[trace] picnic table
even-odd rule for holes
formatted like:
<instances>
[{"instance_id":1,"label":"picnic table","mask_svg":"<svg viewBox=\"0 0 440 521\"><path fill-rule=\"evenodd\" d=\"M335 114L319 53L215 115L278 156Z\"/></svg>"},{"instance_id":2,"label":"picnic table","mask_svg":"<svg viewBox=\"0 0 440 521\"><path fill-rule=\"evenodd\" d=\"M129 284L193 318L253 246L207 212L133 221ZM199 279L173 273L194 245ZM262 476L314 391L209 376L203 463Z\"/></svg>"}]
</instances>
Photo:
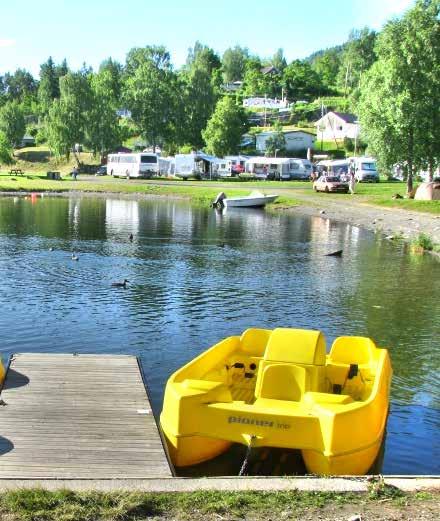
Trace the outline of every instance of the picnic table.
<instances>
[{"instance_id":1,"label":"picnic table","mask_svg":"<svg viewBox=\"0 0 440 521\"><path fill-rule=\"evenodd\" d=\"M22 169L18 168L13 168L15 169L11 169L10 172L11 175L23 175L24 173Z\"/></svg>"}]
</instances>

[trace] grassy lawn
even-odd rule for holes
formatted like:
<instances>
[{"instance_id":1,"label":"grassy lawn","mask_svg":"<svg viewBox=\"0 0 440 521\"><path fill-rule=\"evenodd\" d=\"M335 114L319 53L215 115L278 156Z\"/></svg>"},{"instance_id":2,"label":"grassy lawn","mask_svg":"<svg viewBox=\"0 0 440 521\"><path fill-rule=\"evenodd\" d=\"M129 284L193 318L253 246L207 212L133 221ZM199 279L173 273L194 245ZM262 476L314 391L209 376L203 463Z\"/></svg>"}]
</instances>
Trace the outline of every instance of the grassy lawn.
<instances>
[{"instance_id":1,"label":"grassy lawn","mask_svg":"<svg viewBox=\"0 0 440 521\"><path fill-rule=\"evenodd\" d=\"M100 178L96 180L90 177L86 180L81 180L81 174L76 182L69 176L65 177L58 181L48 180L44 176L36 174L13 177L5 173L0 172L0 192L52 192L56 193L73 191L86 192L111 193L157 195L171 195L188 199L199 204L208 205L223 188L218 183L210 182L198 182L193 186L176 181L165 184L158 184L147 181L127 181L123 179L116 179L109 177ZM233 184L227 191L229 197L249 194L251 187ZM279 200L285 204L296 204L292 197L284 197Z\"/></svg>"},{"instance_id":2,"label":"grassy lawn","mask_svg":"<svg viewBox=\"0 0 440 521\"><path fill-rule=\"evenodd\" d=\"M15 151L15 156L16 162L12 168L20 168L27 173L38 174L46 174L47 171L59 171L63 174L68 174L76 163L75 158L72 153L68 161L64 158L58 159L51 155L49 149L45 146L37 146L23 148ZM91 153L83 152L78 154L80 161L85 164L94 165L99 165L99 157L93 157ZM3 166L2 170L9 171L7 167Z\"/></svg>"},{"instance_id":3,"label":"grassy lawn","mask_svg":"<svg viewBox=\"0 0 440 521\"><path fill-rule=\"evenodd\" d=\"M66 169L62 172L63 178L59 181L46 180L46 171L33 171L26 168L24 176L10 176L7 170L0 173L0 192L66 192L73 191L118 193L131 194L172 195L189 199L200 204L209 204L220 191L226 191L229 197L247 195L254 189L258 189L267 194L272 192L279 193L280 197L274 205L293 206L298 204L301 195L307 196L307 201L302 200L302 204L322 204L326 199L331 198L344 204L344 201L370 204L383 207L409 210L440 215L440 201L417 201L409 199L392 199L393 195L398 194L404 196L406 192L406 184L401 182L360 183L356 184L356 195L313 193L312 183L308 181L243 181L237 180L197 181L183 182L177 179L159 180L135 180L115 179L109 176L97 178L80 174L77 181L73 181L69 175L70 169Z\"/></svg>"},{"instance_id":4,"label":"grassy lawn","mask_svg":"<svg viewBox=\"0 0 440 521\"><path fill-rule=\"evenodd\" d=\"M394 513L404 514L409 509L416 512L421 508L435 516L438 494L421 493L405 494L396 489L389 488L379 494L371 492L367 494L316 492L216 492L205 491L186 493L161 493L115 492L109 493L87 492L78 493L65 490L50 492L40 489L12 491L0 495L0 518L10 520L37 521L80 521L104 519L108 521L121 521L155 519L190 519L194 521L217 519L246 519L263 520L280 518L297 519L304 515L317 514L314 518L325 519L335 519L334 515L344 509L355 513L363 509L382 511L385 507L393 509ZM383 500L389 502L385 506Z\"/></svg>"}]
</instances>

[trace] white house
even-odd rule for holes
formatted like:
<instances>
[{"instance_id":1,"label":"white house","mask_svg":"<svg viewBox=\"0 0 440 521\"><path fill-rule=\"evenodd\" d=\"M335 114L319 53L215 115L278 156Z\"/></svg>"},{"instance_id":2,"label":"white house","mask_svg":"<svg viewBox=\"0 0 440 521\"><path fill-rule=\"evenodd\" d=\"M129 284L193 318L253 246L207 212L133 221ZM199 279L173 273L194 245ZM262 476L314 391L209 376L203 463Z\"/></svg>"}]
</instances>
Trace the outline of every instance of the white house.
<instances>
[{"instance_id":1,"label":"white house","mask_svg":"<svg viewBox=\"0 0 440 521\"><path fill-rule=\"evenodd\" d=\"M341 140L345 138L358 139L360 130L359 124L355 115L347 113L329 112L314 123L317 129L317 139L326 141Z\"/></svg>"},{"instance_id":2,"label":"white house","mask_svg":"<svg viewBox=\"0 0 440 521\"><path fill-rule=\"evenodd\" d=\"M313 147L313 144L316 138L313 134L300 130L283 131L285 139L285 145L286 151L292 152L296 151L305 150ZM276 132L270 131L262 132L256 135L256 149L263 153L266 149L266 142L268 138L276 134Z\"/></svg>"}]
</instances>

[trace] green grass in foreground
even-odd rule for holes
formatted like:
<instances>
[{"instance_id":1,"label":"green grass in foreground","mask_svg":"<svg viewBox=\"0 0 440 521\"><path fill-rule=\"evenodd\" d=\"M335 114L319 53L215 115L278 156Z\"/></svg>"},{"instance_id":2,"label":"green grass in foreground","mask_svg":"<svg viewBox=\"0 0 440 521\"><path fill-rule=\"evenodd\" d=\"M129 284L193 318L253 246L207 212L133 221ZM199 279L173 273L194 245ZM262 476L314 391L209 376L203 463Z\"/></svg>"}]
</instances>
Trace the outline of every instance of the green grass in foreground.
<instances>
[{"instance_id":1,"label":"green grass in foreground","mask_svg":"<svg viewBox=\"0 0 440 521\"><path fill-rule=\"evenodd\" d=\"M337 507L346 504L353 504L355 507L369 502L389 500L402 509L409 503L416 503L421 500L425 502L434 502L439 496L427 493L407 495L393 488L393 493L385 493L381 486L382 494L365 494L291 491L287 492L228 492L204 491L188 493L159 493L117 492L109 493L87 492L78 493L65 490L50 492L40 489L21 490L8 492L0 495L0 519L31 521L89 521L101 519L109 521L130 521L146 519L155 516L162 516L166 519L208 519L212 514L216 520L226 514L229 519L246 518L251 514L253 519L274 519L280 516L292 518L310 510L331 506Z\"/></svg>"},{"instance_id":2,"label":"green grass in foreground","mask_svg":"<svg viewBox=\"0 0 440 521\"><path fill-rule=\"evenodd\" d=\"M44 177L36 175L28 175L12 177L8 175L0 175L0 192L49 192L60 193L73 191L86 192L155 195L172 195L177 197L186 198L198 204L208 205L223 188L216 183L206 182L196 182L196 186L182 184L178 181L165 184L156 184L152 182L135 182L107 177L98 181L93 180L81 181L81 174L75 182L70 176L58 181L48 180ZM229 197L248 195L252 188L245 185L234 185L226 189ZM291 197L281 197L276 203L293 206L298 203Z\"/></svg>"}]
</instances>

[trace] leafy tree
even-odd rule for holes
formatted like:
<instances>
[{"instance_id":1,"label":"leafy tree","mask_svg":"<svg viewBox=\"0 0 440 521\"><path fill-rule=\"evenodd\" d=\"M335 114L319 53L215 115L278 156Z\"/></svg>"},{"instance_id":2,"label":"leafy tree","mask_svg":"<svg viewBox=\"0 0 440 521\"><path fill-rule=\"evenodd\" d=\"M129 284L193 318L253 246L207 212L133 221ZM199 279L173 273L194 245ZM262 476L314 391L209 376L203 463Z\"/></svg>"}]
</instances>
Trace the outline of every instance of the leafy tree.
<instances>
[{"instance_id":1,"label":"leafy tree","mask_svg":"<svg viewBox=\"0 0 440 521\"><path fill-rule=\"evenodd\" d=\"M188 144L197 149L203 147L204 143L202 132L215 109L216 103L220 95L220 87L222 82L221 75L221 63L217 56L211 49L197 42L192 50L190 48L186 66L180 75L180 79L183 90L182 97L184 109L184 118L185 124L181 129L183 132L177 140L179 144Z\"/></svg>"},{"instance_id":2,"label":"leafy tree","mask_svg":"<svg viewBox=\"0 0 440 521\"><path fill-rule=\"evenodd\" d=\"M284 56L283 48L279 48L274 54L270 60L269 60L268 64L274 66L281 74L287 66L287 62Z\"/></svg>"},{"instance_id":3,"label":"leafy tree","mask_svg":"<svg viewBox=\"0 0 440 521\"><path fill-rule=\"evenodd\" d=\"M86 131L87 142L94 154L99 153L101 156L119 145L121 141L121 131L116 111L117 107L118 99L115 94L114 87L114 78L110 69L104 68L97 74L90 77L92 101L90 109L87 116Z\"/></svg>"},{"instance_id":4,"label":"leafy tree","mask_svg":"<svg viewBox=\"0 0 440 521\"><path fill-rule=\"evenodd\" d=\"M125 71L126 77L129 77L135 73L144 63L150 63L159 70L167 70L171 69L170 55L164 46L147 46L142 48L132 48L128 53L126 58Z\"/></svg>"},{"instance_id":5,"label":"leafy tree","mask_svg":"<svg viewBox=\"0 0 440 521\"><path fill-rule=\"evenodd\" d=\"M69 70L66 58L65 57L61 63L55 67L56 76L58 77L58 79L66 75L69 71Z\"/></svg>"},{"instance_id":6,"label":"leafy tree","mask_svg":"<svg viewBox=\"0 0 440 521\"><path fill-rule=\"evenodd\" d=\"M244 75L246 61L249 57L249 51L247 48L243 48L237 45L233 48L228 48L224 53L222 57L222 63L224 79L226 82L230 82L242 80Z\"/></svg>"},{"instance_id":7,"label":"leafy tree","mask_svg":"<svg viewBox=\"0 0 440 521\"><path fill-rule=\"evenodd\" d=\"M219 56L209 47L205 45L198 41L196 41L194 47L188 49L188 53L186 63L186 67L189 71L195 66L203 68L211 74L215 69L221 69L221 62Z\"/></svg>"},{"instance_id":8,"label":"leafy tree","mask_svg":"<svg viewBox=\"0 0 440 521\"><path fill-rule=\"evenodd\" d=\"M60 99L55 99L49 111L48 116L45 122L46 128L46 133L49 146L57 156L65 155L68 158L72 149L76 143L83 143L86 135L87 122L91 109L93 97L88 79L81 72L73 73L70 72L60 79Z\"/></svg>"},{"instance_id":9,"label":"leafy tree","mask_svg":"<svg viewBox=\"0 0 440 521\"><path fill-rule=\"evenodd\" d=\"M349 36L348 42L344 45L344 51L342 56L338 79L339 85L343 88L346 94L360 87L362 75L372 66L376 59L375 49L374 51L377 36L376 32L366 27L360 30L352 30Z\"/></svg>"},{"instance_id":10,"label":"leafy tree","mask_svg":"<svg viewBox=\"0 0 440 521\"><path fill-rule=\"evenodd\" d=\"M324 51L311 62L311 67L319 76L323 84L329 89L333 87L337 84L337 79L340 67L341 67L341 51L334 48Z\"/></svg>"},{"instance_id":11,"label":"leafy tree","mask_svg":"<svg viewBox=\"0 0 440 521\"><path fill-rule=\"evenodd\" d=\"M23 69L18 69L12 74L6 73L3 78L3 82L7 99L11 101L14 100L22 101L27 97L34 97L37 91L37 82L29 72Z\"/></svg>"},{"instance_id":12,"label":"leafy tree","mask_svg":"<svg viewBox=\"0 0 440 521\"><path fill-rule=\"evenodd\" d=\"M139 127L146 140L155 148L161 142L171 139L175 128L174 121L175 93L174 89L175 83L175 75L172 70L169 53L162 47L147 47L143 49L132 49L127 56L126 71L130 71L130 75L125 79L124 96L127 108L131 111L133 119Z\"/></svg>"},{"instance_id":13,"label":"leafy tree","mask_svg":"<svg viewBox=\"0 0 440 521\"><path fill-rule=\"evenodd\" d=\"M220 157L237 152L242 136L247 131L247 116L242 106L238 105L234 98L229 96L225 96L217 102L215 110L208 122L206 129L202 132L208 152Z\"/></svg>"},{"instance_id":14,"label":"leafy tree","mask_svg":"<svg viewBox=\"0 0 440 521\"><path fill-rule=\"evenodd\" d=\"M59 86L59 82L52 56L47 61L40 66L40 82L38 88L38 98L40 111L43 115L47 113L53 100L59 97L60 93Z\"/></svg>"},{"instance_id":15,"label":"leafy tree","mask_svg":"<svg viewBox=\"0 0 440 521\"><path fill-rule=\"evenodd\" d=\"M105 72L107 77L110 81L106 80L107 85L111 92L113 101L119 103L120 101L122 85L122 76L123 68L121 64L114 60L110 57L101 63L99 69L99 74L103 74Z\"/></svg>"},{"instance_id":16,"label":"leafy tree","mask_svg":"<svg viewBox=\"0 0 440 521\"><path fill-rule=\"evenodd\" d=\"M266 139L265 146L265 155L269 157L275 156L279 153L283 154L286 150L286 142L284 134L282 130L282 126L279 122L275 122L274 128L275 134Z\"/></svg>"},{"instance_id":17,"label":"leafy tree","mask_svg":"<svg viewBox=\"0 0 440 521\"><path fill-rule=\"evenodd\" d=\"M440 101L440 28L439 20L440 0L417 0L416 5L399 20L393 20L387 24L378 39L376 50L378 59L366 75L365 82L362 86L358 110L360 121L366 135L370 151L376 155L382 167L389 169L396 163L401 163L407 174L407 190L411 191L414 172L427 165L432 170L440 161L439 147L440 139L439 111Z\"/></svg>"},{"instance_id":18,"label":"leafy tree","mask_svg":"<svg viewBox=\"0 0 440 521\"><path fill-rule=\"evenodd\" d=\"M272 98L281 96L281 90L280 75L276 73L274 74L262 74L262 65L259 58L253 57L248 60L245 67L245 73L243 81L243 93L247 96L267 96Z\"/></svg>"},{"instance_id":19,"label":"leafy tree","mask_svg":"<svg viewBox=\"0 0 440 521\"><path fill-rule=\"evenodd\" d=\"M315 98L318 96L326 93L322 83L317 73L312 68L310 64L304 61L299 60L295 60L285 68L282 79L282 84L288 98L292 100L310 100Z\"/></svg>"},{"instance_id":20,"label":"leafy tree","mask_svg":"<svg viewBox=\"0 0 440 521\"><path fill-rule=\"evenodd\" d=\"M7 165L12 164L13 160L12 153L13 152L6 135L3 131L0 130L0 163L7 164Z\"/></svg>"},{"instance_id":21,"label":"leafy tree","mask_svg":"<svg viewBox=\"0 0 440 521\"><path fill-rule=\"evenodd\" d=\"M2 131L9 146L14 148L18 146L24 136L25 130L25 121L22 109L21 108L17 101L10 101L0 108L0 131Z\"/></svg>"}]
</instances>

